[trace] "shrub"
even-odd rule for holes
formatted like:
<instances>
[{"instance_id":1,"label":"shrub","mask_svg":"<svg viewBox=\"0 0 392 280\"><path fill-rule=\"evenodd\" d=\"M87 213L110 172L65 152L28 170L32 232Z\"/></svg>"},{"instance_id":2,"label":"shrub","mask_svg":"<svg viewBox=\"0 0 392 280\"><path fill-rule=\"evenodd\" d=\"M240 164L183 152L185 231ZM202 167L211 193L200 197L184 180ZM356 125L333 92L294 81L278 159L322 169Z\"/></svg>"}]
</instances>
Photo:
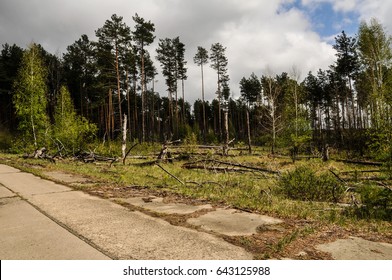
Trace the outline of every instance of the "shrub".
<instances>
[{"instance_id":1,"label":"shrub","mask_svg":"<svg viewBox=\"0 0 392 280\"><path fill-rule=\"evenodd\" d=\"M311 201L317 201L338 202L344 194L344 187L340 185L336 178L329 173L325 173L318 175L312 170L306 167L298 167L293 171L282 175L279 181L279 187L283 194L289 198L298 200Z\"/></svg>"},{"instance_id":2,"label":"shrub","mask_svg":"<svg viewBox=\"0 0 392 280\"><path fill-rule=\"evenodd\" d=\"M362 187L358 190L361 200L361 206L351 209L357 217L365 219L376 219L392 221L392 191L391 189L378 186L371 186L367 185Z\"/></svg>"}]
</instances>

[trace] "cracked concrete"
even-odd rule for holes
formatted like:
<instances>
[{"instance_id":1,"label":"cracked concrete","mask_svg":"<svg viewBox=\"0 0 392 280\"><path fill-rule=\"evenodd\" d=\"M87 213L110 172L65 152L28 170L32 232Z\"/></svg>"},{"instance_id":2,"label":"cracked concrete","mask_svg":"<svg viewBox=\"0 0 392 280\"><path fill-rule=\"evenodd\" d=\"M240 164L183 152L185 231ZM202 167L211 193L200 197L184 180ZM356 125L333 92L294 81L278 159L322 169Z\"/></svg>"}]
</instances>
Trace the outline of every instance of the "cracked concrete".
<instances>
[{"instance_id":1,"label":"cracked concrete","mask_svg":"<svg viewBox=\"0 0 392 280\"><path fill-rule=\"evenodd\" d=\"M257 232L257 227L264 225L269 225L278 224L283 222L282 220L263 215L245 212L233 209L217 209L216 211L207 213L197 218L188 219L188 223L198 226L206 230L215 232L231 236L236 236L251 235Z\"/></svg>"},{"instance_id":2,"label":"cracked concrete","mask_svg":"<svg viewBox=\"0 0 392 280\"><path fill-rule=\"evenodd\" d=\"M77 254L72 256L72 252L85 251L80 245L66 241L59 232L64 231L83 244L96 249L96 253L104 252L103 258L107 256L117 259L196 259L200 260L207 259L213 260L224 259L252 259L253 255L247 252L242 248L229 243L218 237L202 232L187 228L174 226L161 219L152 217L137 211L132 211L111 201L86 194L35 176L5 165L0 165L0 183L24 200L13 204L13 209L8 208L10 204L0 205L0 223L2 227L0 237L0 259L66 259L79 258ZM35 218L45 220L49 223L34 222L30 216L27 208L39 210L40 216ZM14 233L17 226L19 234ZM27 246L24 242L28 242L32 246Z\"/></svg>"},{"instance_id":3,"label":"cracked concrete","mask_svg":"<svg viewBox=\"0 0 392 280\"><path fill-rule=\"evenodd\" d=\"M200 205L192 205L181 203L164 203L163 198L153 197L133 197L135 198L121 199L117 199L131 204L135 206L141 207L155 212L169 214L190 214L200 210L207 209L212 209L212 206L210 204Z\"/></svg>"}]
</instances>

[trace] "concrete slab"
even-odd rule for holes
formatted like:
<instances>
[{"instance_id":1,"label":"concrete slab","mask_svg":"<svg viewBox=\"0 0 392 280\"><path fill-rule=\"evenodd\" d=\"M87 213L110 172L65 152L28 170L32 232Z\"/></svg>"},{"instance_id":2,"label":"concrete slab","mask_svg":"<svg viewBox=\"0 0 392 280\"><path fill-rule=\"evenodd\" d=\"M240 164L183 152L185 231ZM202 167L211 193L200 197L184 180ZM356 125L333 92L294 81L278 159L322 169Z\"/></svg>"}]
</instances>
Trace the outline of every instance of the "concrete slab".
<instances>
[{"instance_id":1,"label":"concrete slab","mask_svg":"<svg viewBox=\"0 0 392 280\"><path fill-rule=\"evenodd\" d=\"M167 203L163 202L163 198L155 197L150 197L146 198L142 197L133 197L135 198L121 199L120 200L131 204L135 206L141 207L155 212L169 214L190 214L195 212L199 210L207 209L211 209L213 207L209 204L203 205L190 205L182 203Z\"/></svg>"},{"instance_id":2,"label":"concrete slab","mask_svg":"<svg viewBox=\"0 0 392 280\"><path fill-rule=\"evenodd\" d=\"M61 185L55 183L41 178L28 173L22 172L12 167L5 165L0 164L0 184L3 184L4 186L8 186L9 182L12 182L12 190L17 193L24 197L40 194L58 192L70 191L71 189L65 186Z\"/></svg>"},{"instance_id":3,"label":"concrete slab","mask_svg":"<svg viewBox=\"0 0 392 280\"><path fill-rule=\"evenodd\" d=\"M392 260L392 244L386 243L382 243L369 241L361 238L355 237L351 237L347 239L339 239L331 243L323 244L316 246L316 249L321 251L326 252L331 254L333 259L340 260Z\"/></svg>"},{"instance_id":4,"label":"concrete slab","mask_svg":"<svg viewBox=\"0 0 392 280\"><path fill-rule=\"evenodd\" d=\"M55 180L60 181L66 183L84 183L89 181L89 179L81 176L70 174L59 171L50 171L48 172L44 172L44 176L45 175Z\"/></svg>"},{"instance_id":5,"label":"concrete slab","mask_svg":"<svg viewBox=\"0 0 392 280\"><path fill-rule=\"evenodd\" d=\"M251 235L257 232L257 227L263 225L267 225L278 224L283 222L282 220L263 215L261 215L240 211L233 209L219 209L213 212L210 212L197 218L192 218L187 220L187 222L193 225L199 226L206 230L215 232L231 236Z\"/></svg>"},{"instance_id":6,"label":"concrete slab","mask_svg":"<svg viewBox=\"0 0 392 280\"><path fill-rule=\"evenodd\" d=\"M253 259L252 255L241 248L228 243L221 239L205 233L186 228L174 226L161 219L151 217L137 211L132 212L125 208L108 200L101 199L78 191L37 195L31 197L30 201L95 244L116 258L123 259L237 259Z\"/></svg>"},{"instance_id":7,"label":"concrete slab","mask_svg":"<svg viewBox=\"0 0 392 280\"><path fill-rule=\"evenodd\" d=\"M0 198L13 197L17 195L14 193L13 193L6 188L0 185Z\"/></svg>"},{"instance_id":8,"label":"concrete slab","mask_svg":"<svg viewBox=\"0 0 392 280\"><path fill-rule=\"evenodd\" d=\"M21 172L20 170L10 166L6 165L0 164L0 173L1 175L9 173L12 173Z\"/></svg>"},{"instance_id":9,"label":"concrete slab","mask_svg":"<svg viewBox=\"0 0 392 280\"><path fill-rule=\"evenodd\" d=\"M109 258L69 232L41 213L25 201L17 197L12 198L6 198L0 199L0 259L27 259L31 260L35 259L46 260L83 260L81 259L92 260L109 259Z\"/></svg>"}]
</instances>

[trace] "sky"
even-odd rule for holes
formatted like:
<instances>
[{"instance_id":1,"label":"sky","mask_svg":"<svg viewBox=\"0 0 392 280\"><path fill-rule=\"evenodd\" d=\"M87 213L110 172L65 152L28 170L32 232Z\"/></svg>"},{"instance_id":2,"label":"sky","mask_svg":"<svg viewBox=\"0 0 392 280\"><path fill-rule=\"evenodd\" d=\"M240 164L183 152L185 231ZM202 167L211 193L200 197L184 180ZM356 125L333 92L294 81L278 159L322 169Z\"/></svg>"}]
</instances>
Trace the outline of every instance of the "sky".
<instances>
[{"instance_id":1,"label":"sky","mask_svg":"<svg viewBox=\"0 0 392 280\"><path fill-rule=\"evenodd\" d=\"M242 77L249 77L253 72L258 76L279 74L283 72L292 73L294 68L300 75L300 80L304 79L309 71L315 72L319 69L327 69L335 60L335 53L333 49L334 38L343 30L353 37L357 32L359 23L363 20L368 21L374 16L383 24L389 34L392 34L392 1L387 0L230 0L68 0L0 0L0 44L16 44L25 49L32 41L41 44L47 51L60 56L66 51L66 47L79 39L82 34L87 34L91 40L96 40L95 33L113 13L123 17L125 23L133 29L134 25L132 17L136 14L154 23L156 40L149 48L152 57L156 56L155 50L159 39L179 37L186 47L186 56L188 72L188 79L185 84L186 101L192 102L201 96L201 69L192 62L198 46L202 46L209 50L212 44L219 42L225 47L228 60L228 71L232 96L236 98L240 95L239 82ZM216 73L209 67L204 69L206 99L213 100L216 90ZM165 94L164 78L160 75L156 79L156 89L161 95ZM156 60L156 68L161 72L160 64Z\"/></svg>"}]
</instances>

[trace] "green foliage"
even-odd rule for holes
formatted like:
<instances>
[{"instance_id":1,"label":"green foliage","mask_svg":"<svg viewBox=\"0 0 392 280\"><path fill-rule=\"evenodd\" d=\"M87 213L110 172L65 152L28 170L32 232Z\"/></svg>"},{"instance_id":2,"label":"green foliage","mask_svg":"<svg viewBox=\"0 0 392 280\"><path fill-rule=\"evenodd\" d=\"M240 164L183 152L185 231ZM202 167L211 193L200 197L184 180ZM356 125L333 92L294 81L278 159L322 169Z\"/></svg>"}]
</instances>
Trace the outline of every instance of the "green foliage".
<instances>
[{"instance_id":1,"label":"green foliage","mask_svg":"<svg viewBox=\"0 0 392 280\"><path fill-rule=\"evenodd\" d=\"M310 126L310 122L304 117L300 117L294 118L289 119L282 135L283 141L284 146L294 147L298 152L308 144L309 144L312 139L312 131Z\"/></svg>"},{"instance_id":2,"label":"green foliage","mask_svg":"<svg viewBox=\"0 0 392 280\"><path fill-rule=\"evenodd\" d=\"M392 221L392 191L391 189L378 186L371 186L367 185L360 188L359 191L360 196L362 205L358 207L352 207L349 211L358 217L364 219L378 219L383 220Z\"/></svg>"},{"instance_id":3,"label":"green foliage","mask_svg":"<svg viewBox=\"0 0 392 280\"><path fill-rule=\"evenodd\" d=\"M23 56L21 68L19 70L17 78L14 85L14 91L15 91L13 100L18 120L18 128L27 143L33 143L35 148L41 145L47 145L49 124L49 119L47 115L47 87L46 83L47 75L47 70L43 62L39 48L36 44L32 44Z\"/></svg>"},{"instance_id":4,"label":"green foliage","mask_svg":"<svg viewBox=\"0 0 392 280\"><path fill-rule=\"evenodd\" d=\"M386 175L390 178L392 178L392 142L391 144L392 138L392 132L390 127L383 126L383 128L375 129L368 130L368 137L370 140L368 144L372 157L379 161L383 162L383 167L382 169Z\"/></svg>"},{"instance_id":5,"label":"green foliage","mask_svg":"<svg viewBox=\"0 0 392 280\"><path fill-rule=\"evenodd\" d=\"M53 131L54 137L62 143L65 147L67 149L74 151L81 148L82 145L88 143L93 139L97 129L96 125L89 123L87 119L76 114L69 92L65 86L60 88L60 93L57 100L57 105L55 111L55 125Z\"/></svg>"},{"instance_id":6,"label":"green foliage","mask_svg":"<svg viewBox=\"0 0 392 280\"><path fill-rule=\"evenodd\" d=\"M314 171L307 167L298 167L293 171L282 175L278 184L283 194L289 198L297 200L315 201L338 202L344 193L344 187L339 184L335 177L328 173L324 173L317 175Z\"/></svg>"},{"instance_id":7,"label":"green foliage","mask_svg":"<svg viewBox=\"0 0 392 280\"><path fill-rule=\"evenodd\" d=\"M253 73L252 73L250 77L247 80L244 76L241 80L240 83L241 98L243 98L246 102L249 108L251 106L250 105L254 103L261 98L261 93L262 87L260 79Z\"/></svg>"}]
</instances>

